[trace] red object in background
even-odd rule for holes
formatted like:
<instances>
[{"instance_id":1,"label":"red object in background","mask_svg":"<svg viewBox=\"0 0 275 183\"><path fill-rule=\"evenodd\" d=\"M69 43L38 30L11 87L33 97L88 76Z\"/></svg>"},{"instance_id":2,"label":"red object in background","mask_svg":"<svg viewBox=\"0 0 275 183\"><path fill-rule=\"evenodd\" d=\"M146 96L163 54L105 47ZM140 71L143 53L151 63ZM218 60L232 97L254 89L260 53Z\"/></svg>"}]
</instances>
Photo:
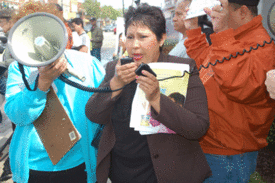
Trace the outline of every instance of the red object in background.
<instances>
[{"instance_id":1,"label":"red object in background","mask_svg":"<svg viewBox=\"0 0 275 183\"><path fill-rule=\"evenodd\" d=\"M116 26L113 31L114 31L114 34L116 34Z\"/></svg>"}]
</instances>

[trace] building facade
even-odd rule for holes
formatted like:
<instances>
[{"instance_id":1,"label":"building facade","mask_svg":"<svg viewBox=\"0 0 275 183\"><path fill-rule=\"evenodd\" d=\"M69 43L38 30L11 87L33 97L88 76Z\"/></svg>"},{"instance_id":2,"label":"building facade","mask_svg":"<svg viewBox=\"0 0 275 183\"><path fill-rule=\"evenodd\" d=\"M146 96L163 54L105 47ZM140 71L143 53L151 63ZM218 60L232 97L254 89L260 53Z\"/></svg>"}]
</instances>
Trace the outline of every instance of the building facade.
<instances>
[{"instance_id":1,"label":"building facade","mask_svg":"<svg viewBox=\"0 0 275 183\"><path fill-rule=\"evenodd\" d=\"M77 17L77 14L81 8L81 3L78 2L78 0L35 0L33 1L38 1L46 3L56 3L62 6L63 8L63 17L67 20ZM1 0L0 3L0 9L14 9L15 11L23 4L29 1L30 0Z\"/></svg>"}]
</instances>

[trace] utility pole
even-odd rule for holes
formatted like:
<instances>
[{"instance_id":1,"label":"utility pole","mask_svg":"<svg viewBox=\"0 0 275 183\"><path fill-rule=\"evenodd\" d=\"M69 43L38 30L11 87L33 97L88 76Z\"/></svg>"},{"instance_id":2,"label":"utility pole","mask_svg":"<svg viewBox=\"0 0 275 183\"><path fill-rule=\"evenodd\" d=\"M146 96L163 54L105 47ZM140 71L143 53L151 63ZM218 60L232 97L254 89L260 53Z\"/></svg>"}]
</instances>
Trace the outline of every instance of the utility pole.
<instances>
[{"instance_id":1,"label":"utility pole","mask_svg":"<svg viewBox=\"0 0 275 183\"><path fill-rule=\"evenodd\" d=\"M123 16L124 18L124 0L122 0L122 1L123 9L122 7Z\"/></svg>"}]
</instances>

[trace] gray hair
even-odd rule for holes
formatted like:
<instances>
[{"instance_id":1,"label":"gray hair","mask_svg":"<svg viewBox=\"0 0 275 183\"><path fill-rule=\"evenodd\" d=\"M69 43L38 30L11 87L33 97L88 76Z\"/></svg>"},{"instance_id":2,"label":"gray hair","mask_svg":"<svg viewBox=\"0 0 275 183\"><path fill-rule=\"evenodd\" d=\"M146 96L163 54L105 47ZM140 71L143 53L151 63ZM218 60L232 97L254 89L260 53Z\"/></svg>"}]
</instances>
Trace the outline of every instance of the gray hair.
<instances>
[{"instance_id":1,"label":"gray hair","mask_svg":"<svg viewBox=\"0 0 275 183\"><path fill-rule=\"evenodd\" d=\"M178 0L176 4L176 7L180 4L184 2L189 2L187 3L191 4L192 0Z\"/></svg>"}]
</instances>

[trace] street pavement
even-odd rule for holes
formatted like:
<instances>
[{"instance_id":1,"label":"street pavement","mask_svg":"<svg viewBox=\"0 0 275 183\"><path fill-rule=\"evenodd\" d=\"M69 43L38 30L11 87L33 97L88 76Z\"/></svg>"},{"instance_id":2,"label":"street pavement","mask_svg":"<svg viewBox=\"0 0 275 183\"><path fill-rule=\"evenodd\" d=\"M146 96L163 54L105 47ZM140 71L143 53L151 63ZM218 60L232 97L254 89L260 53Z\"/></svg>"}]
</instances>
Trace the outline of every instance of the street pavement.
<instances>
[{"instance_id":1,"label":"street pavement","mask_svg":"<svg viewBox=\"0 0 275 183\"><path fill-rule=\"evenodd\" d=\"M101 49L101 61L103 65L105 65L110 61L112 61L112 56L115 51L116 37L113 32L104 32L104 36L103 45ZM0 93L0 108L2 115L3 119L1 124L0 122L0 149L4 143L5 143L12 133L12 126L10 121L4 113L4 95L3 97ZM6 158L4 160L0 161L0 176L2 173L3 165ZM4 155L8 153L9 145L4 151ZM13 182L10 178L8 181L4 181L3 183L13 183ZM107 183L111 183L111 181L109 179ZM2 159L3 156L0 155L0 159Z\"/></svg>"},{"instance_id":2,"label":"street pavement","mask_svg":"<svg viewBox=\"0 0 275 183\"><path fill-rule=\"evenodd\" d=\"M116 36L118 36L113 34L115 33L111 32L104 32L104 37L103 44L101 50L101 61L103 65L107 64L110 61L112 61L113 53L115 52Z\"/></svg>"}]
</instances>

